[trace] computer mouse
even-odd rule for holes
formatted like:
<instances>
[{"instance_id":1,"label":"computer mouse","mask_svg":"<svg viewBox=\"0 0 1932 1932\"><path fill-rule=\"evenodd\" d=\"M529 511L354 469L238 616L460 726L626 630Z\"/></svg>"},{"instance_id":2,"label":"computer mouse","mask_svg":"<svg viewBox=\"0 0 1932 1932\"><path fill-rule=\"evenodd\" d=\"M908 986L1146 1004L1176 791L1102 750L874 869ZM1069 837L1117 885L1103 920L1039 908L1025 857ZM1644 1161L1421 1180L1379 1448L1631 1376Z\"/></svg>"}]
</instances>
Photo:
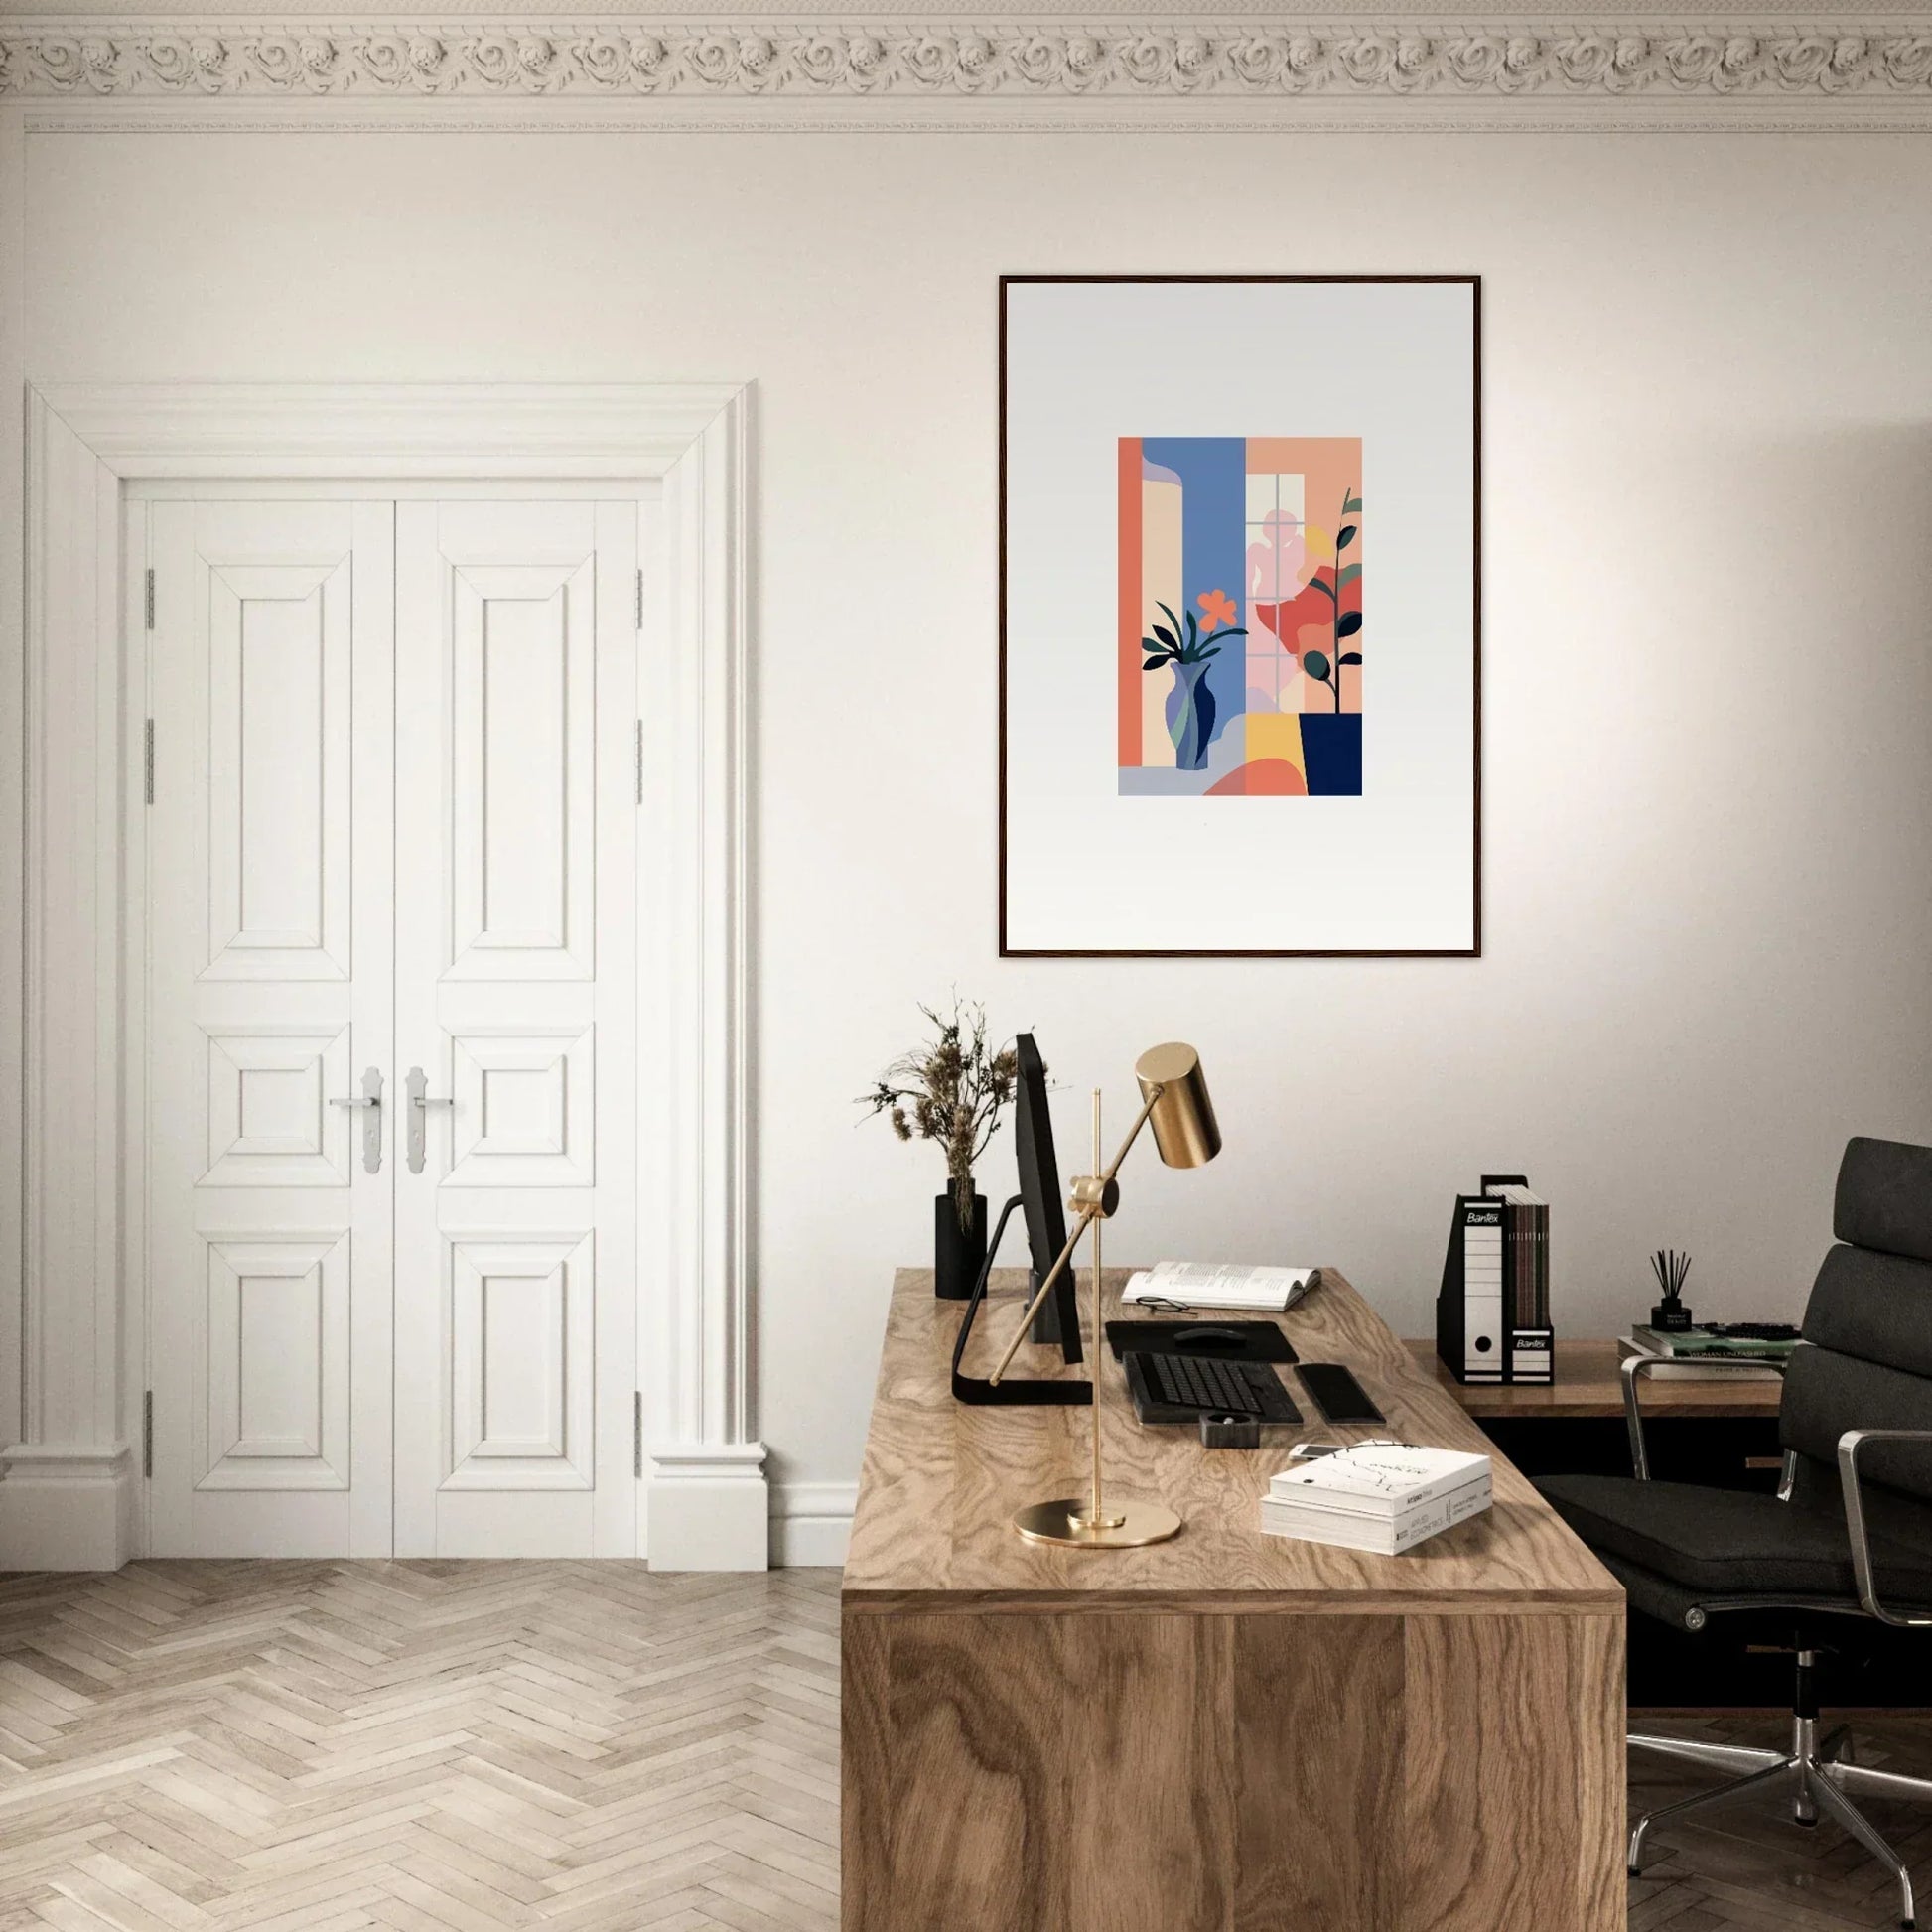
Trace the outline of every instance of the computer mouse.
<instances>
[{"instance_id":1,"label":"computer mouse","mask_svg":"<svg viewBox=\"0 0 1932 1932\"><path fill-rule=\"evenodd\" d=\"M1245 1338L1238 1329L1224 1326L1199 1326L1175 1330L1171 1338L1173 1346L1178 1349L1207 1350L1233 1344L1237 1347L1245 1345Z\"/></svg>"}]
</instances>

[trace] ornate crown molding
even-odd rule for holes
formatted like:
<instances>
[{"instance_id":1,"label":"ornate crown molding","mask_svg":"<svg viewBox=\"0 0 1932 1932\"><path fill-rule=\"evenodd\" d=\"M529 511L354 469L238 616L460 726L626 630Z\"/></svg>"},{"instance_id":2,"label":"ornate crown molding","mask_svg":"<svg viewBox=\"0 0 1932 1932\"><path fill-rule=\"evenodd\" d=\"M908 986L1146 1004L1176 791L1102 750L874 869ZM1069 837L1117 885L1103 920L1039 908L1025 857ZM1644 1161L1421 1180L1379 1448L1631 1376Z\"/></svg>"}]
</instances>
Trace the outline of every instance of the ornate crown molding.
<instances>
[{"instance_id":1,"label":"ornate crown molding","mask_svg":"<svg viewBox=\"0 0 1932 1932\"><path fill-rule=\"evenodd\" d=\"M0 22L0 92L38 100L151 102L655 102L695 107L918 102L965 110L1042 102L1115 109L1118 124L1144 104L1188 105L1253 125L1253 112L1355 103L1489 106L1536 103L1601 110L1640 102L1726 110L1731 124L1777 124L1783 107L1805 120L1879 124L1932 123L1932 18L1872 24L1593 25L1574 20L1517 26L1179 20L1102 24L649 24L633 19L459 23L177 22L54 18Z\"/></svg>"}]
</instances>

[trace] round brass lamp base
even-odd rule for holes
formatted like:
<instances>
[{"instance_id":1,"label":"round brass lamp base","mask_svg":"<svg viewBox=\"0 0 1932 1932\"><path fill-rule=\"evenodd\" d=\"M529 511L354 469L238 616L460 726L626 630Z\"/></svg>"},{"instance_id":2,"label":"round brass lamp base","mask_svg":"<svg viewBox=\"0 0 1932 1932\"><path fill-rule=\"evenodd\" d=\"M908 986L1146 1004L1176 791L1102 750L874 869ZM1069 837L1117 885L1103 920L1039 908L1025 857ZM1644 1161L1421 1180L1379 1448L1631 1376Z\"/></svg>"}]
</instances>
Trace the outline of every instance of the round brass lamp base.
<instances>
[{"instance_id":1,"label":"round brass lamp base","mask_svg":"<svg viewBox=\"0 0 1932 1932\"><path fill-rule=\"evenodd\" d=\"M1109 1497L1106 1502L1107 1521L1089 1526L1084 1519L1091 1500L1086 1497L1068 1497L1030 1505L1016 1513L1012 1520L1014 1529L1028 1541L1078 1548L1112 1549L1148 1546L1173 1538L1182 1526L1179 1517L1162 1504Z\"/></svg>"}]
</instances>

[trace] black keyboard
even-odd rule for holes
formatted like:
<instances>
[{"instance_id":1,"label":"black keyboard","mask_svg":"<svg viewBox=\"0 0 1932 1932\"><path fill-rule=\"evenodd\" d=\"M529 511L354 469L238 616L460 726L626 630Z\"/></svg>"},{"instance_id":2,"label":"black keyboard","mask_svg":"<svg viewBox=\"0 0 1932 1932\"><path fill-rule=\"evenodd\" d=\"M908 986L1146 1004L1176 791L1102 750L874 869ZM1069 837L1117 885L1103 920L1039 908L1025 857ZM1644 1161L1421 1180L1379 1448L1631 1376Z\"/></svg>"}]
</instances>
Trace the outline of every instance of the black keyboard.
<instances>
[{"instance_id":1,"label":"black keyboard","mask_svg":"<svg viewBox=\"0 0 1932 1932\"><path fill-rule=\"evenodd\" d=\"M1304 1418L1276 1372L1267 1363L1136 1352L1126 1356L1131 1381L1138 1381L1154 1404L1192 1412L1249 1417L1269 1423L1299 1424Z\"/></svg>"}]
</instances>

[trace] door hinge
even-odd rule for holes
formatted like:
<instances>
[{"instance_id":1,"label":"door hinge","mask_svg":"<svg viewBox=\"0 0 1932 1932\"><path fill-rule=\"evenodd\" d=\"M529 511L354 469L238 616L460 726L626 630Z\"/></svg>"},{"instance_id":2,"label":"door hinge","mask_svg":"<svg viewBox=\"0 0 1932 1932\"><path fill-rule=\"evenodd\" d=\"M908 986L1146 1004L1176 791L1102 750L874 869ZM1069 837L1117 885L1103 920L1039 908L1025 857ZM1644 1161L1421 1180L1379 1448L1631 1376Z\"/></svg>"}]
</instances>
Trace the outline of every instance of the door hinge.
<instances>
[{"instance_id":1,"label":"door hinge","mask_svg":"<svg viewBox=\"0 0 1932 1932\"><path fill-rule=\"evenodd\" d=\"M153 1391L144 1392L143 1425L143 1476L151 1479L154 1471L154 1404Z\"/></svg>"},{"instance_id":2,"label":"door hinge","mask_svg":"<svg viewBox=\"0 0 1932 1932\"><path fill-rule=\"evenodd\" d=\"M144 603L145 613L145 628L151 632L155 626L156 601L156 571L150 567L145 571Z\"/></svg>"},{"instance_id":3,"label":"door hinge","mask_svg":"<svg viewBox=\"0 0 1932 1932\"><path fill-rule=\"evenodd\" d=\"M641 632L644 624L644 574L642 569L638 568L635 573L634 627Z\"/></svg>"},{"instance_id":4,"label":"door hinge","mask_svg":"<svg viewBox=\"0 0 1932 1932\"><path fill-rule=\"evenodd\" d=\"M635 803L642 805L644 798L644 731L643 720L635 720L634 737L634 769Z\"/></svg>"},{"instance_id":5,"label":"door hinge","mask_svg":"<svg viewBox=\"0 0 1932 1932\"><path fill-rule=\"evenodd\" d=\"M641 1480L643 1474L643 1416L641 1391L633 1392L633 1475Z\"/></svg>"},{"instance_id":6,"label":"door hinge","mask_svg":"<svg viewBox=\"0 0 1932 1932\"><path fill-rule=\"evenodd\" d=\"M145 720L144 745L144 779L145 801L150 807L155 801L155 726L153 718Z\"/></svg>"}]
</instances>

